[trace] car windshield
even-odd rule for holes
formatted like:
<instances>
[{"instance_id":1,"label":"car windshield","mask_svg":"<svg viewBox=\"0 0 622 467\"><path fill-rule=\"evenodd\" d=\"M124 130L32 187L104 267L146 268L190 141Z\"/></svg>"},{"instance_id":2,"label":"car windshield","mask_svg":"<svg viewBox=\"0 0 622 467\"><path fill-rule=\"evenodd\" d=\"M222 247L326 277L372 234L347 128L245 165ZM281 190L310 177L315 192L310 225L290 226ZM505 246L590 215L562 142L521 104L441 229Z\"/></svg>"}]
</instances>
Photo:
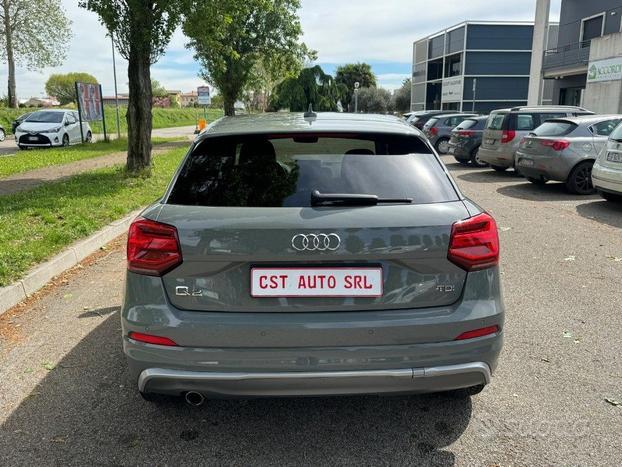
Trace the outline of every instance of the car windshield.
<instances>
[{"instance_id":1,"label":"car windshield","mask_svg":"<svg viewBox=\"0 0 622 467\"><path fill-rule=\"evenodd\" d=\"M42 111L38 111L40 112L35 112L28 116L26 120L27 122L36 123L61 123L64 117L64 113L60 112Z\"/></svg>"},{"instance_id":2,"label":"car windshield","mask_svg":"<svg viewBox=\"0 0 622 467\"><path fill-rule=\"evenodd\" d=\"M537 136L555 137L556 136L565 136L571 133L578 125L572 122L566 121L561 121L551 120L546 122L545 122L534 130L533 134Z\"/></svg>"},{"instance_id":3,"label":"car windshield","mask_svg":"<svg viewBox=\"0 0 622 467\"><path fill-rule=\"evenodd\" d=\"M486 128L492 130L502 130L504 121L507 114L503 113L493 113L495 114L491 114L487 122Z\"/></svg>"},{"instance_id":4,"label":"car windshield","mask_svg":"<svg viewBox=\"0 0 622 467\"><path fill-rule=\"evenodd\" d=\"M170 192L167 202L171 204L213 206L250 207L307 207L318 204L313 202L313 192L347 201L356 198L351 195L370 195L378 197L380 203L389 200L419 204L458 200L457 194L438 161L419 137L404 135L358 135L318 136L306 135L300 136L281 135L259 136L233 136L210 138L203 141L186 160Z\"/></svg>"}]
</instances>

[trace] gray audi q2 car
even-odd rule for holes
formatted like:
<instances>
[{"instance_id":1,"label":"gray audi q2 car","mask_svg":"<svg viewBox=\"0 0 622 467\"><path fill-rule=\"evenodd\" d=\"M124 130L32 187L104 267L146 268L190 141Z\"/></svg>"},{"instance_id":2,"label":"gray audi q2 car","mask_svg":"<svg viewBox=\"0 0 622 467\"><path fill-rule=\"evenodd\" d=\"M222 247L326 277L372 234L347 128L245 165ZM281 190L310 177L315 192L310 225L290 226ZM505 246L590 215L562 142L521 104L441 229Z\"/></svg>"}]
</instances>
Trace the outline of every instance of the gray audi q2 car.
<instances>
[{"instance_id":1,"label":"gray audi q2 car","mask_svg":"<svg viewBox=\"0 0 622 467\"><path fill-rule=\"evenodd\" d=\"M122 316L123 343L133 380L145 399L155 394L179 395L195 406L212 397L312 396L374 393L388 394L459 390L463 394L475 394L489 382L502 346L504 311L500 287L498 233L494 219L462 194L420 131L397 118L373 115L278 113L219 119L196 138L162 199L143 211L130 227L128 242L128 270Z\"/></svg>"}]
</instances>

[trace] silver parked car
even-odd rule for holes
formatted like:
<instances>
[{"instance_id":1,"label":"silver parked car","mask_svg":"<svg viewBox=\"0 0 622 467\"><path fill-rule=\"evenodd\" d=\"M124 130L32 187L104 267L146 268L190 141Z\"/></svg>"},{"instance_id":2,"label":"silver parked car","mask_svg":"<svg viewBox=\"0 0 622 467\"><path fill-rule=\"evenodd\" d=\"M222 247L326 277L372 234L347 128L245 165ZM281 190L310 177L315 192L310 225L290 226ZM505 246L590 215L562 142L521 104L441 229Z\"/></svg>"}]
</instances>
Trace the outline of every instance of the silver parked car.
<instances>
[{"instance_id":1,"label":"silver parked car","mask_svg":"<svg viewBox=\"0 0 622 467\"><path fill-rule=\"evenodd\" d=\"M496 110L491 113L487 122L478 156L480 160L490 165L494 170L503 171L515 167L515 153L522 138L527 135L547 120L582 115L592 115L594 113L579 107L561 106L537 106L535 107L516 107L509 109Z\"/></svg>"},{"instance_id":2,"label":"silver parked car","mask_svg":"<svg viewBox=\"0 0 622 467\"><path fill-rule=\"evenodd\" d=\"M452 136L452 130L467 118L477 116L476 114L456 113L457 114L438 115L431 118L423 127L423 132L433 146L434 146L438 153L443 155L448 153L449 147L449 142Z\"/></svg>"},{"instance_id":3,"label":"silver parked car","mask_svg":"<svg viewBox=\"0 0 622 467\"><path fill-rule=\"evenodd\" d=\"M191 404L200 405L206 397L237 397L399 393L457 390L474 394L490 381L502 344L504 312L499 279L499 241L494 218L463 196L421 132L397 117L328 113L278 114L226 117L215 122L195 140L163 197L140 214L130 227L127 252L128 268L122 316L123 345L134 381L144 398L154 393L182 396Z\"/></svg>"},{"instance_id":4,"label":"silver parked car","mask_svg":"<svg viewBox=\"0 0 622 467\"><path fill-rule=\"evenodd\" d=\"M622 203L622 122L610 135L607 144L600 153L594 164L592 171L592 182L594 187L603 198L609 201Z\"/></svg>"},{"instance_id":5,"label":"silver parked car","mask_svg":"<svg viewBox=\"0 0 622 467\"><path fill-rule=\"evenodd\" d=\"M610 134L622 120L622 115L598 115L548 120L527 136L523 138L516 153L517 169L531 182L535 184L543 184L550 180L563 181L571 193L580 194L590 194L594 192L591 179L592 166L598 155L606 145Z\"/></svg>"}]
</instances>

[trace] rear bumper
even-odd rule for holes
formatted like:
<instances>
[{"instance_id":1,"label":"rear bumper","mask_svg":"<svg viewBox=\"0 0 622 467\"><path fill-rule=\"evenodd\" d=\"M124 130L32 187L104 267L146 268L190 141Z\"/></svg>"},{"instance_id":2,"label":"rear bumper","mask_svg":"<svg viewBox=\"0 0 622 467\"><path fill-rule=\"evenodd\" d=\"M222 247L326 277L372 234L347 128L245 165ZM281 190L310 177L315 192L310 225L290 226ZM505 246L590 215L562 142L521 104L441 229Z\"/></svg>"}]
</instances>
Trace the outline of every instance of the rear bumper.
<instances>
[{"instance_id":1,"label":"rear bumper","mask_svg":"<svg viewBox=\"0 0 622 467\"><path fill-rule=\"evenodd\" d=\"M310 372L295 372L259 373L237 372L233 373L168 370L155 368L142 371L138 379L138 389L142 392L153 392L171 394L179 394L189 391L198 391L209 397L254 397L309 396L355 394L365 394L416 393L449 390L490 383L491 369L485 362L472 362L464 364L433 367L378 370Z\"/></svg>"},{"instance_id":2,"label":"rear bumper","mask_svg":"<svg viewBox=\"0 0 622 467\"><path fill-rule=\"evenodd\" d=\"M602 166L597 163L594 164L592 172L592 181L595 188L600 190L616 194L622 194L622 170L615 170Z\"/></svg>"},{"instance_id":3,"label":"rear bumper","mask_svg":"<svg viewBox=\"0 0 622 467\"><path fill-rule=\"evenodd\" d=\"M507 147L503 147L502 150L492 150L480 147L478 155L479 159L491 165L508 168L514 167L514 152L513 148L509 144Z\"/></svg>"}]
</instances>

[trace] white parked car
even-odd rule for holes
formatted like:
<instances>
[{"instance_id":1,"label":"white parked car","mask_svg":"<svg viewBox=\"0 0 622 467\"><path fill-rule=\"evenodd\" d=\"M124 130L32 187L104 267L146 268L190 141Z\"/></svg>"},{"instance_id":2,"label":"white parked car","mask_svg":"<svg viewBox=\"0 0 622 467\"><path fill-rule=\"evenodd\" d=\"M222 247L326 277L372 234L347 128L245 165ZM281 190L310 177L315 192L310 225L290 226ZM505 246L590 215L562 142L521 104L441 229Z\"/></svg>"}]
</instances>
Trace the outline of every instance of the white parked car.
<instances>
[{"instance_id":1,"label":"white parked car","mask_svg":"<svg viewBox=\"0 0 622 467\"><path fill-rule=\"evenodd\" d=\"M613 201L622 202L622 123L616 127L616 129L610 134L607 145L600 153L592 169L592 182L594 187L602 197L609 201Z\"/></svg>"},{"instance_id":2,"label":"white parked car","mask_svg":"<svg viewBox=\"0 0 622 467\"><path fill-rule=\"evenodd\" d=\"M16 143L20 149L25 149L29 147L41 147L64 146L81 143L83 134L85 142L92 141L92 132L88 122L82 122L82 135L81 133L78 112L73 110L49 109L34 112L16 128L15 133Z\"/></svg>"}]
</instances>

